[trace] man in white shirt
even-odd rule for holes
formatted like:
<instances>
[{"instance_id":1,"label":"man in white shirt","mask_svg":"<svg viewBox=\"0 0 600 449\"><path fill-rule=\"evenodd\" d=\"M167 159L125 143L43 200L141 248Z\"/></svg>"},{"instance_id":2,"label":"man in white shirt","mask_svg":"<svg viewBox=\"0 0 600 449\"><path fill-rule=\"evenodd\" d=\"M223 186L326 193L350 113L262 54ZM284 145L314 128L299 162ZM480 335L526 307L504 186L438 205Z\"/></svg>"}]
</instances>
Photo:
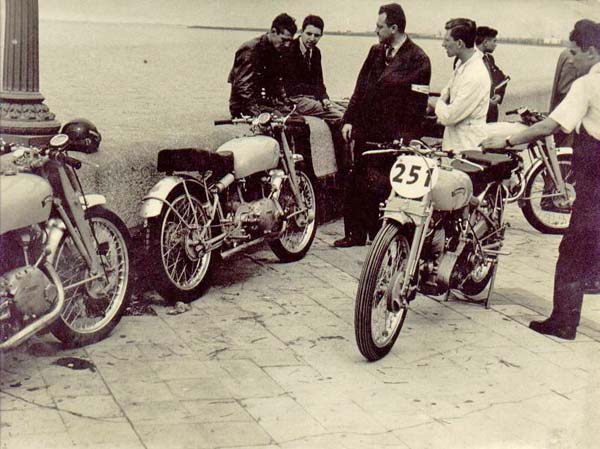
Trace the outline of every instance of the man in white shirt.
<instances>
[{"instance_id":1,"label":"man in white shirt","mask_svg":"<svg viewBox=\"0 0 600 449\"><path fill-rule=\"evenodd\" d=\"M568 133L576 131L573 148L573 167L576 195L569 226L560 243L554 282L553 310L550 317L543 321L532 321L528 327L537 332L571 340L575 338L580 318L583 295L592 283L597 282L600 274L600 172L600 24L591 22L575 27L570 36L570 52L579 77L574 81L567 95L548 118L513 136L488 138L481 143L484 148L497 149L529 142L554 133L560 129Z\"/></svg>"},{"instance_id":2,"label":"man in white shirt","mask_svg":"<svg viewBox=\"0 0 600 449\"><path fill-rule=\"evenodd\" d=\"M450 58L458 58L458 62L451 79L441 92L441 96L435 107L435 112L439 123L445 126L442 144L443 149L458 152L477 149L478 145L486 135L486 122L491 84L489 73L483 61L483 54L474 47L476 35L476 23L468 19L460 18L448 21L445 26L446 32L442 45Z\"/></svg>"}]
</instances>

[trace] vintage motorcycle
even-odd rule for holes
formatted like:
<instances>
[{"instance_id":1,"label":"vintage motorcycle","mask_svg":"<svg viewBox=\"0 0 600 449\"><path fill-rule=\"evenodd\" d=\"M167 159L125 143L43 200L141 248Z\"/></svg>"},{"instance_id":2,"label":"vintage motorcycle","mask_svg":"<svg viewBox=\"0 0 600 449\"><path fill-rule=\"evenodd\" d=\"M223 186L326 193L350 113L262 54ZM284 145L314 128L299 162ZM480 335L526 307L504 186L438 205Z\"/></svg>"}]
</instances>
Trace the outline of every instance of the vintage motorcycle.
<instances>
[{"instance_id":1,"label":"vintage motorcycle","mask_svg":"<svg viewBox=\"0 0 600 449\"><path fill-rule=\"evenodd\" d=\"M527 220L534 228L543 233L552 234L560 234L565 232L569 224L572 205L575 199L574 178L571 161L572 157L572 149L567 147L556 147L554 137L551 135L531 143L527 146L528 154L528 168L523 172L517 172L517 182L511 187L507 203L517 202ZM505 122L491 123L487 125L490 135L498 134L503 136L512 135L546 118L544 114L524 108L520 108L506 112L506 115L519 115L520 122Z\"/></svg>"},{"instance_id":2,"label":"vintage motorcycle","mask_svg":"<svg viewBox=\"0 0 600 449\"><path fill-rule=\"evenodd\" d=\"M0 209L0 350L12 349L39 331L49 330L67 346L79 346L94 343L107 336L118 323L128 303L130 262L128 246L129 234L125 225L119 217L105 207L106 198L97 194L84 194L76 171L83 162L68 155L67 150L88 152L86 147L97 146L100 137L93 126L86 121L68 123L63 129L75 138L71 139L67 134L59 134L53 137L48 148L14 146L0 157L0 190L2 199Z\"/></svg>"},{"instance_id":3,"label":"vintage motorcycle","mask_svg":"<svg viewBox=\"0 0 600 449\"><path fill-rule=\"evenodd\" d=\"M509 195L511 180L521 168L522 160L516 151L505 150L505 154L486 154L476 151L466 151L459 157L450 152L433 149L419 141L413 141L407 146L397 143L390 145L371 144L376 148L362 153L368 157L390 153L398 156L390 172L392 191L383 208L383 225L371 245L360 277L355 306L355 333L358 349L370 362L384 357L392 348L403 326L410 303L418 292L430 295L448 295L451 289L466 299L474 300L487 288L487 296L478 300L487 306L493 286L499 255L503 254L502 249L506 225L504 219L505 204Z\"/></svg>"},{"instance_id":4,"label":"vintage motorcycle","mask_svg":"<svg viewBox=\"0 0 600 449\"><path fill-rule=\"evenodd\" d=\"M158 265L154 286L159 293L168 300L189 301L200 296L206 285L216 255L225 258L266 240L279 259L286 262L299 260L307 253L314 239L316 231L316 199L311 180L297 165L303 161L302 155L294 153L285 134L287 120L291 114L281 118L267 112L254 117L215 121L215 125L234 124L250 124L252 135L231 139L214 151L198 149L181 149L161 150L158 155L158 170L168 175L157 183L143 199L141 214L147 226L147 245ZM196 172L191 174L173 172Z\"/></svg>"}]
</instances>

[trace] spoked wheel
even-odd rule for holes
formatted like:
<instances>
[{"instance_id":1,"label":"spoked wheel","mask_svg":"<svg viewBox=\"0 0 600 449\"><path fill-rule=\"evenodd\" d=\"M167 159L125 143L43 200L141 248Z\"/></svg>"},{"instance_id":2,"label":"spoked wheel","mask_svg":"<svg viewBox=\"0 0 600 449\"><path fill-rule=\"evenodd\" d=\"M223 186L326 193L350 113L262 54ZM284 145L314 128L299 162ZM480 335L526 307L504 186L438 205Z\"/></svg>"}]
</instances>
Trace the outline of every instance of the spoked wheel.
<instances>
[{"instance_id":1,"label":"spoked wheel","mask_svg":"<svg viewBox=\"0 0 600 449\"><path fill-rule=\"evenodd\" d=\"M566 154L562 154L557 157L566 190L566 196L560 195L544 164L536 168L529 178L525 188L522 212L526 219L534 228L543 233L550 234L563 234L569 226L572 205L575 198L574 179L574 174L572 169L571 156Z\"/></svg>"},{"instance_id":2,"label":"spoked wheel","mask_svg":"<svg viewBox=\"0 0 600 449\"><path fill-rule=\"evenodd\" d=\"M286 179L283 185L279 200L284 212L284 216L289 217L285 226L286 227L280 237L270 243L271 248L280 260L284 262L290 262L299 260L304 257L312 244L316 233L316 198L312 184L308 176L304 172L297 170L296 175L299 183L298 188L306 206L304 210L299 209L297 202L290 185L290 180Z\"/></svg>"},{"instance_id":3,"label":"spoked wheel","mask_svg":"<svg viewBox=\"0 0 600 449\"><path fill-rule=\"evenodd\" d=\"M206 250L206 242L210 239L212 234L209 222L209 218L201 202L199 192L190 192L189 196L183 189L177 189L167 198L173 208L166 207L157 222L154 223L157 240L153 246L153 257L159 265L156 273L155 288L167 301L172 302L180 301L188 302L198 298L204 291L207 285L212 263L212 253Z\"/></svg>"},{"instance_id":4,"label":"spoked wheel","mask_svg":"<svg viewBox=\"0 0 600 449\"><path fill-rule=\"evenodd\" d=\"M499 250L504 238L504 212L506 195L501 185L499 184L490 189L485 196L481 205L473 212L476 218L472 222L473 228L478 228L477 223L482 220L487 226L486 232L481 236L479 236L479 242L482 247ZM494 275L497 265L499 259L495 256L485 256L481 251L479 247L474 247L469 256L472 260L463 262L471 267L471 271L468 276L459 288L461 292L470 297L478 295L487 287Z\"/></svg>"},{"instance_id":5,"label":"spoked wheel","mask_svg":"<svg viewBox=\"0 0 600 449\"><path fill-rule=\"evenodd\" d=\"M83 258L70 235L67 233L59 245L54 265L65 289L65 304L60 318L53 324L52 333L63 342L71 346L80 346L94 343L106 337L119 322L129 300L129 283L130 261L128 248L129 236L126 226L116 214L101 206L96 206L86 211L86 217L89 221L97 243L97 249L102 265L102 272L97 276L92 276Z\"/></svg>"},{"instance_id":6,"label":"spoked wheel","mask_svg":"<svg viewBox=\"0 0 600 449\"><path fill-rule=\"evenodd\" d=\"M387 223L379 232L375 238L369 252L360 277L355 307L355 334L358 347L362 355L370 361L379 360L389 353L395 342L401 330L408 310L405 303L395 313L389 305L391 292L395 280L402 276L406 270L410 247L407 231L394 224Z\"/></svg>"}]
</instances>

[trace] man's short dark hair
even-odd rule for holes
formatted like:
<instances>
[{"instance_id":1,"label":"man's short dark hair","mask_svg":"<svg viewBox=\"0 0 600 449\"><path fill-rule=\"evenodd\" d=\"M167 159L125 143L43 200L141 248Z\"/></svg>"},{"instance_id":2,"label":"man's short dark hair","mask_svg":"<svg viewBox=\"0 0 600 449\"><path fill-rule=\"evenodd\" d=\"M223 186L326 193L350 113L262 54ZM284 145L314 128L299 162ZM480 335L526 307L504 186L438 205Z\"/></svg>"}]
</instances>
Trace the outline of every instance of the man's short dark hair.
<instances>
[{"instance_id":1,"label":"man's short dark hair","mask_svg":"<svg viewBox=\"0 0 600 449\"><path fill-rule=\"evenodd\" d=\"M479 26L481 27L477 27L475 44L478 45L482 44L486 39L492 39L497 37L498 32L496 29L485 26Z\"/></svg>"},{"instance_id":2,"label":"man's short dark hair","mask_svg":"<svg viewBox=\"0 0 600 449\"><path fill-rule=\"evenodd\" d=\"M467 48L472 48L474 45L476 34L477 29L476 22L472 20L464 18L459 18L455 19L452 19L445 23L445 30L450 30L450 36L455 40L462 40Z\"/></svg>"},{"instance_id":3,"label":"man's short dark hair","mask_svg":"<svg viewBox=\"0 0 600 449\"><path fill-rule=\"evenodd\" d=\"M272 30L274 28L278 34L282 34L286 29L291 35L295 35L297 31L297 26L294 18L285 13L283 13L274 18L271 27Z\"/></svg>"},{"instance_id":4,"label":"man's short dark hair","mask_svg":"<svg viewBox=\"0 0 600 449\"><path fill-rule=\"evenodd\" d=\"M573 29L570 34L569 40L575 43L580 48L585 51L591 46L594 46L600 53L600 24L587 19L583 19L576 22Z\"/></svg>"},{"instance_id":5,"label":"man's short dark hair","mask_svg":"<svg viewBox=\"0 0 600 449\"><path fill-rule=\"evenodd\" d=\"M324 30L324 22L322 18L318 16L314 15L308 15L304 20L302 24L302 28L303 32L305 30L307 26L311 25L319 29L320 29L322 33Z\"/></svg>"},{"instance_id":6,"label":"man's short dark hair","mask_svg":"<svg viewBox=\"0 0 600 449\"><path fill-rule=\"evenodd\" d=\"M378 14L386 13L386 23L389 28L393 25L397 25L398 30L401 34L405 32L406 24L406 18L403 9L399 4L395 3L390 3L380 7Z\"/></svg>"}]
</instances>

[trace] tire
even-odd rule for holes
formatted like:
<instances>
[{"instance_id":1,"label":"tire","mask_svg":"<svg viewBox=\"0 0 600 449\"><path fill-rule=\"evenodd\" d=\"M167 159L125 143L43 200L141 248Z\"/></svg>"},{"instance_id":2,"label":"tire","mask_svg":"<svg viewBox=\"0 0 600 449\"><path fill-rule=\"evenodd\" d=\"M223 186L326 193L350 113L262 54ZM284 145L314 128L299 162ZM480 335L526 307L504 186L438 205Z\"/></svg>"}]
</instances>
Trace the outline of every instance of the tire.
<instances>
[{"instance_id":1,"label":"tire","mask_svg":"<svg viewBox=\"0 0 600 449\"><path fill-rule=\"evenodd\" d=\"M410 248L410 239L406 228L402 228L395 224L387 223L377 234L369 251L360 277L355 306L355 334L357 345L362 355L369 361L379 360L389 353L399 335L405 320L408 309L404 307L397 313L388 311L385 291L390 287L389 282L391 277L397 272L403 270L406 265ZM390 319L391 323L385 330L373 329L374 321L377 317L374 312L386 321Z\"/></svg>"},{"instance_id":2,"label":"tire","mask_svg":"<svg viewBox=\"0 0 600 449\"><path fill-rule=\"evenodd\" d=\"M504 231L498 233L494 233L494 229L499 229L503 223L503 219L505 203L505 194L500 184L495 188L491 188L484 198L484 202L480 207L489 219L495 224L493 229L488 229L484 235L479 237L482 244L489 245L496 243L504 239ZM473 297L483 292L493 278L498 261L498 257L494 257L485 264L477 264L462 284L459 289L462 293L469 297ZM473 256L473 247L468 256ZM487 223L490 223L486 218L480 217Z\"/></svg>"},{"instance_id":3,"label":"tire","mask_svg":"<svg viewBox=\"0 0 600 449\"><path fill-rule=\"evenodd\" d=\"M96 239L103 251L101 258L104 268L109 275L108 286L105 279L97 279L72 288L70 286L89 277L87 267L82 256L76 247L70 234L65 234L58 247L54 265L65 289L65 304L60 317L51 327L52 333L66 345L76 347L92 344L105 338L119 322L129 302L130 296L129 276L131 267L129 250L130 244L130 237L126 226L118 216L103 206L96 206L86 211L86 217L90 222Z\"/></svg>"},{"instance_id":4,"label":"tire","mask_svg":"<svg viewBox=\"0 0 600 449\"><path fill-rule=\"evenodd\" d=\"M191 245L191 237L195 238L199 232L205 231L203 241L210 239L212 235L211 228L207 227L208 216L201 202L207 197L197 188L187 188L196 211L197 230L189 231L170 207L165 206L160 216L151 223L152 245L150 251L155 274L154 287L159 294L167 301L173 303L178 301L189 302L199 298L205 291L209 282L214 256L211 251L200 255ZM194 223L194 214L183 187L177 187L166 200L190 223Z\"/></svg>"},{"instance_id":5,"label":"tire","mask_svg":"<svg viewBox=\"0 0 600 449\"><path fill-rule=\"evenodd\" d=\"M570 208L556 208L557 212L542 210L542 198L535 198L531 199L532 196L539 196L544 194L544 179L547 172L546 167L542 164L535 169L527 181L525 189L522 211L527 221L537 230L546 234L563 234L568 227L570 219L571 212ZM562 175L567 187L569 198L574 198L574 187L571 155L563 154L558 156L558 160ZM554 202L555 207L559 205Z\"/></svg>"},{"instance_id":6,"label":"tire","mask_svg":"<svg viewBox=\"0 0 600 449\"><path fill-rule=\"evenodd\" d=\"M317 216L316 198L313 186L309 178L303 171L297 170L296 174L299 182L299 189L307 206L307 211L294 217L287 221L287 227L279 238L270 242L271 249L282 262L291 262L299 260L303 258L310 248L316 235L317 225ZM297 208L296 200L291 189L289 177L284 182L280 196L279 201L283 209L285 216L292 214Z\"/></svg>"}]
</instances>

